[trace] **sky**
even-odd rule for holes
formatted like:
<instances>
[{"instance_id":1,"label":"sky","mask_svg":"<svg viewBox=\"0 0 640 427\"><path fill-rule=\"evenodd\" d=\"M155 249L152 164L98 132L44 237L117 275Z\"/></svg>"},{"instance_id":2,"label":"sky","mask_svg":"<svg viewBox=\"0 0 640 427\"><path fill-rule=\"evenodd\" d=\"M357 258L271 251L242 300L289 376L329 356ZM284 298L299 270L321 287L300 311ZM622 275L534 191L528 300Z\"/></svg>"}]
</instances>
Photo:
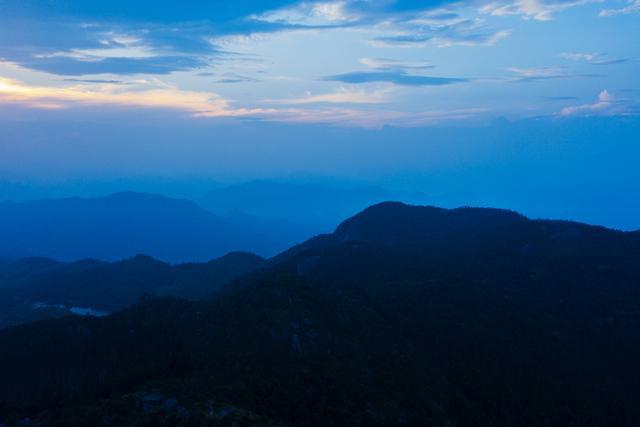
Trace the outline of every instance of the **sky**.
<instances>
[{"instance_id":1,"label":"sky","mask_svg":"<svg viewBox=\"0 0 640 427\"><path fill-rule=\"evenodd\" d=\"M640 134L640 2L636 0L541 0L429 1L387 0L301 1L279 0L159 1L0 0L0 198L28 199L36 186L55 194L72 192L97 193L118 187L179 188L191 194L208 185L263 178L294 179L327 178L367 182L442 195L454 195L455 203L500 205L543 215L559 215L629 228L640 228L639 184Z\"/></svg>"}]
</instances>

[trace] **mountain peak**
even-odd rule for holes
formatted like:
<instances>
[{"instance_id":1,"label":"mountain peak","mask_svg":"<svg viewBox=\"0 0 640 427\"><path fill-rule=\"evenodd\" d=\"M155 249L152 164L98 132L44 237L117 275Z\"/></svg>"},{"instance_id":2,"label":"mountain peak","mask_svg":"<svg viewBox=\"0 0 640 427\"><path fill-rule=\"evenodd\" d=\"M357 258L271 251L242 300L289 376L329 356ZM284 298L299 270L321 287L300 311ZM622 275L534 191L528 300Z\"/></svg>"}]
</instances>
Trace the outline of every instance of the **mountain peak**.
<instances>
[{"instance_id":1,"label":"mountain peak","mask_svg":"<svg viewBox=\"0 0 640 427\"><path fill-rule=\"evenodd\" d=\"M512 211L499 209L463 207L452 209L448 209L431 206L421 206L409 205L399 202L390 201L374 205L340 224L334 233L341 241L354 240L377 241L402 240L411 241L425 239L439 238L460 233L473 233L483 230L488 230L510 224L528 221L526 217Z\"/></svg>"}]
</instances>

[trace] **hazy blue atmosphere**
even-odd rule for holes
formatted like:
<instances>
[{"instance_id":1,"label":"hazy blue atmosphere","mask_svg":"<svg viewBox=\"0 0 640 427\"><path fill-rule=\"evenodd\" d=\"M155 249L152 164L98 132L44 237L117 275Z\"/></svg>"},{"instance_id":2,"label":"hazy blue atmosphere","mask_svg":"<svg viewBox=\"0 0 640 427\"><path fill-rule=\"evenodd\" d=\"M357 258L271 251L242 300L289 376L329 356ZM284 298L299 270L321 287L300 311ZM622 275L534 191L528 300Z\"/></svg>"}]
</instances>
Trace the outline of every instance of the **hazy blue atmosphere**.
<instances>
[{"instance_id":1,"label":"hazy blue atmosphere","mask_svg":"<svg viewBox=\"0 0 640 427\"><path fill-rule=\"evenodd\" d=\"M396 194L421 193L423 203L448 206L471 205L511 208L532 216L573 219L624 229L640 229L639 172L640 55L638 6L636 0L576 1L415 2L386 0L317 2L271 1L156 3L151 7L115 1L79 2L1 1L0 6L0 199L17 201L76 196L102 196L121 191L137 191L198 200L214 189L259 180L329 186L339 189L375 186Z\"/></svg>"},{"instance_id":2,"label":"hazy blue atmosphere","mask_svg":"<svg viewBox=\"0 0 640 427\"><path fill-rule=\"evenodd\" d=\"M640 155L640 118L633 116L617 116L562 119L547 117L514 120L497 119L483 125L471 124L413 128L387 127L375 130L323 125L280 124L253 122L226 124L184 118L120 112L113 115L94 117L91 122L46 117L35 126L32 121L2 119L2 132L0 166L4 175L0 186L0 199L21 201L52 197L101 196L124 190L155 193L198 201L211 190L258 180L295 184L310 184L341 189L375 186L388 190L391 197L402 198L402 193L421 193L420 202L451 207L465 205L490 206L514 209L531 216L579 220L624 229L640 229L640 171L636 163Z\"/></svg>"}]
</instances>

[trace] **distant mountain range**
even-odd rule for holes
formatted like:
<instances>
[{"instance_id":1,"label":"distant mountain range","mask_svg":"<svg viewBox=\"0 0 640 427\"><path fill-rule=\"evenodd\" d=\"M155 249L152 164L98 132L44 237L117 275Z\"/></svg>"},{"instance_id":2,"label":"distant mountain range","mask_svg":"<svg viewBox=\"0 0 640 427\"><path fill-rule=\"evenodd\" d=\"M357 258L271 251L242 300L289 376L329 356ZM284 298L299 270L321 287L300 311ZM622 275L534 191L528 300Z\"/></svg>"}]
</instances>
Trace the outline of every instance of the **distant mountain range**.
<instances>
[{"instance_id":1,"label":"distant mountain range","mask_svg":"<svg viewBox=\"0 0 640 427\"><path fill-rule=\"evenodd\" d=\"M271 256L315 235L331 231L336 224L370 205L394 197L390 191L375 187L366 187L345 189L317 184L300 184L255 181L246 184L222 188L211 192L196 202L144 193L126 192L116 193L106 197L49 199L17 203L0 201L0 259L14 259L28 257L46 257L64 261L73 261L89 258L114 261L143 253L166 262L202 262L232 251L246 251ZM418 196L398 193L396 199L408 201Z\"/></svg>"},{"instance_id":2,"label":"distant mountain range","mask_svg":"<svg viewBox=\"0 0 640 427\"><path fill-rule=\"evenodd\" d=\"M266 236L247 231L242 227L219 218L191 201L175 199L150 194L123 192L100 198L73 198L44 200L20 203L0 202L0 257L11 258L30 256L47 257L65 261L93 258L104 260L116 260L142 253L166 261L176 262L187 261L205 261L238 250L270 254L281 248Z\"/></svg>"},{"instance_id":3,"label":"distant mountain range","mask_svg":"<svg viewBox=\"0 0 640 427\"><path fill-rule=\"evenodd\" d=\"M371 205L388 200L399 200L409 203L425 198L425 195L390 191L381 187L369 186L334 186L326 184L304 183L286 183L270 181L253 181L246 183L217 189L197 200L200 205L220 216L236 211L259 218L270 220L279 220L310 227L318 233L332 231L335 225Z\"/></svg>"},{"instance_id":4,"label":"distant mountain range","mask_svg":"<svg viewBox=\"0 0 640 427\"><path fill-rule=\"evenodd\" d=\"M29 418L30 425L123 425L460 426L634 426L640 419L640 340L640 233L622 232L572 222L531 220L512 211L473 208L443 209L390 202L374 205L340 224L334 232L312 238L264 262L256 259L258 268L229 282L211 297L198 301L148 296L129 309L104 317L68 317L0 330L0 421L12 426ZM37 271L48 275L58 264L38 259L32 268L19 266L5 270L14 281L23 276L32 284ZM152 260L143 258L125 261L144 270Z\"/></svg>"}]
</instances>

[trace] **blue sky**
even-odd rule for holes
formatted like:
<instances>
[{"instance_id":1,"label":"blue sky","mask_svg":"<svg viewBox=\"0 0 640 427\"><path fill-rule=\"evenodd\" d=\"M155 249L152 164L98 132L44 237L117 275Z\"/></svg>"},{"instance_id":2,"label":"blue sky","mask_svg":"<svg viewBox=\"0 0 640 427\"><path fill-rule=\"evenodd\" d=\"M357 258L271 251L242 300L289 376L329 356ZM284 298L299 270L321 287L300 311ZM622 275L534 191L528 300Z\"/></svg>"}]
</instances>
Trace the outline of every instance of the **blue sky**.
<instances>
[{"instance_id":1,"label":"blue sky","mask_svg":"<svg viewBox=\"0 0 640 427\"><path fill-rule=\"evenodd\" d=\"M87 181L147 176L163 177L194 176L228 181L277 176L320 175L415 186L436 185L462 193L498 192L510 169L522 183L540 181L540 165L546 165L557 182L566 174L569 182L603 181L620 190L613 197L621 207L640 176L631 162L640 153L637 147L640 98L640 3L636 0L555 0L417 1L394 0L296 1L108 1L0 0L0 179L6 183ZM514 195L483 201L517 205ZM616 135L617 141L608 141L601 135ZM531 135L543 135L544 140L532 141ZM470 190L479 180L487 185Z\"/></svg>"}]
</instances>

